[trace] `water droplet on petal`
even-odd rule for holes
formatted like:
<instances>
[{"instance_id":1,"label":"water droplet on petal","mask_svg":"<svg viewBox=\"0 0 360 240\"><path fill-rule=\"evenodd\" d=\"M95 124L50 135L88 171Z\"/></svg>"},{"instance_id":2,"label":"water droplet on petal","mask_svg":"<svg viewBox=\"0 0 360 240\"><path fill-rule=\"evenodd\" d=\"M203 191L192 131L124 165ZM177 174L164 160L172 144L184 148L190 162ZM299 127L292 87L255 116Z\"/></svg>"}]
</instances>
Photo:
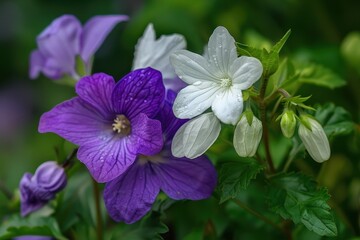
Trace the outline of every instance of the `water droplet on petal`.
<instances>
[{"instance_id":1,"label":"water droplet on petal","mask_svg":"<svg viewBox=\"0 0 360 240\"><path fill-rule=\"evenodd\" d=\"M194 86L198 86L202 84L202 81L195 81L197 82L193 83Z\"/></svg>"}]
</instances>

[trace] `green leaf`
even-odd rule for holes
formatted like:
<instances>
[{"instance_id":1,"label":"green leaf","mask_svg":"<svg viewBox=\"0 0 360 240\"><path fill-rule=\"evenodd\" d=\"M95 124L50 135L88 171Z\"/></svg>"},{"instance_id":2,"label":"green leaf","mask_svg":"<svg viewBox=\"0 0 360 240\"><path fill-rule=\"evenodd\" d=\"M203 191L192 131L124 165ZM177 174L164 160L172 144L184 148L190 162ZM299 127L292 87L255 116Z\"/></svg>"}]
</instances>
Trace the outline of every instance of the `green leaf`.
<instances>
[{"instance_id":1,"label":"green leaf","mask_svg":"<svg viewBox=\"0 0 360 240\"><path fill-rule=\"evenodd\" d=\"M325 188L318 188L315 182L308 177L299 173L290 173L288 174L282 174L272 178L270 183L269 202L271 210L280 215L285 219L290 219L294 221L294 223L301 223L310 230L321 236L337 236L337 228L330 207L327 203L329 196Z\"/></svg>"},{"instance_id":2,"label":"green leaf","mask_svg":"<svg viewBox=\"0 0 360 240\"><path fill-rule=\"evenodd\" d=\"M239 43L236 43L237 47L237 51L239 56L245 56L254 57L258 59L261 59L262 52L263 50L259 48L252 47L248 45Z\"/></svg>"},{"instance_id":3,"label":"green leaf","mask_svg":"<svg viewBox=\"0 0 360 240\"><path fill-rule=\"evenodd\" d=\"M66 240L67 238L62 235L59 229L58 224L54 218L50 217L39 217L32 215L28 216L30 217L23 218L17 215L14 215L8 219L3 224L0 228L0 239L10 239L17 236L28 235L52 236L59 240Z\"/></svg>"},{"instance_id":4,"label":"green leaf","mask_svg":"<svg viewBox=\"0 0 360 240\"><path fill-rule=\"evenodd\" d=\"M278 89L285 82L291 80L295 73L295 70L293 64L287 57L280 62L277 70L270 78L268 84L267 90L267 94L265 95L269 95Z\"/></svg>"},{"instance_id":5,"label":"green leaf","mask_svg":"<svg viewBox=\"0 0 360 240\"><path fill-rule=\"evenodd\" d=\"M328 103L318 108L316 112L315 117L322 125L327 135L327 136L332 137L339 135L345 135L351 133L354 129L354 124L351 120L351 116L350 115L344 108L336 106L332 103Z\"/></svg>"},{"instance_id":6,"label":"green leaf","mask_svg":"<svg viewBox=\"0 0 360 240\"><path fill-rule=\"evenodd\" d=\"M291 29L289 29L281 39L273 46L271 50L277 53L280 53L281 50L284 45L289 37L291 33Z\"/></svg>"},{"instance_id":7,"label":"green leaf","mask_svg":"<svg viewBox=\"0 0 360 240\"><path fill-rule=\"evenodd\" d=\"M256 178L256 176L260 171L264 169L264 166L259 163L254 159L250 158L241 158L241 160L228 162L223 163L220 170L219 177L219 184L218 189L220 193L220 203L222 203L230 198L234 198L238 195L241 190L245 190L249 185L251 180Z\"/></svg>"},{"instance_id":8,"label":"green leaf","mask_svg":"<svg viewBox=\"0 0 360 240\"><path fill-rule=\"evenodd\" d=\"M299 83L303 83L316 85L329 88L332 89L346 85L346 81L329 69L317 64L307 64L306 66L299 70L296 80Z\"/></svg>"}]
</instances>

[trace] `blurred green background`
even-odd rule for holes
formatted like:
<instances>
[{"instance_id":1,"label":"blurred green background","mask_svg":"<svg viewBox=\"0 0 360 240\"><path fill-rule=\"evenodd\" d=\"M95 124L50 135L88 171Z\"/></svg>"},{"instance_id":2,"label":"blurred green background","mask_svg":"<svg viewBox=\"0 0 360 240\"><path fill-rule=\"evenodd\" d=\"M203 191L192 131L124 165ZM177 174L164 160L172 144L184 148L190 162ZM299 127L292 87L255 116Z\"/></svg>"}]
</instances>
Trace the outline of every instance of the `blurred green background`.
<instances>
[{"instance_id":1,"label":"blurred green background","mask_svg":"<svg viewBox=\"0 0 360 240\"><path fill-rule=\"evenodd\" d=\"M83 22L95 15L108 14L128 14L131 21L117 25L97 53L94 64L94 72L105 72L119 79L131 69L134 47L149 21L153 23L158 37L162 34L180 33L186 37L189 50L202 53L204 46L215 27L221 25L225 26L237 41L256 45L266 39L272 42L277 41L288 29L292 28L292 33L282 53L304 61L312 61L328 67L347 81L347 86L331 91L311 86L302 90L304 95L312 94L312 103L334 102L348 110L357 124L357 134L359 133L360 101L360 40L358 40L360 28L360 0L251 0L247 1L215 0L153 0L149 1L135 0L109 0L105 1L77 0L0 0L0 7L0 127L0 181L4 183L11 189L16 188L24 171L33 172L40 163L55 158L54 146L61 142L60 138L52 134L39 134L36 129L40 115L54 106L74 95L74 90L70 87L56 84L42 76L34 81L28 78L28 60L31 50L36 48L35 37L54 19L66 13L73 14ZM337 159L329 168L329 176L323 183L328 185L332 194L340 204L346 204L352 221L358 217L360 184L359 167L360 167L359 144L354 134L335 141L332 146L333 158ZM3 197L0 193L0 204Z\"/></svg>"}]
</instances>

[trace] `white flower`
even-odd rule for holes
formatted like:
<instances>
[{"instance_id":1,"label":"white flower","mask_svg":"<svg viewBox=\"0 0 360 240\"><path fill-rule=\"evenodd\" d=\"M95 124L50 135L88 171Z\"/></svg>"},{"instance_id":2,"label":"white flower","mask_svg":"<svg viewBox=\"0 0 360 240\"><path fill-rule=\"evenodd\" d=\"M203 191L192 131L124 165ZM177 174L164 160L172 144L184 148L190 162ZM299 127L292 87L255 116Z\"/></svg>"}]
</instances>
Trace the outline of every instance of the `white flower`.
<instances>
[{"instance_id":1,"label":"white flower","mask_svg":"<svg viewBox=\"0 0 360 240\"><path fill-rule=\"evenodd\" d=\"M235 125L239 119L243 109L243 105L242 90L248 89L252 85L260 78L263 70L261 63L258 59L251 57L237 57L237 53L234 39L224 27L217 27L214 31L209 40L208 47L208 54L204 57L186 50L177 51L171 55L170 61L174 67L176 74L185 82L190 85L180 91L175 101L173 109L176 116L180 118L192 118L199 115L211 107L216 117L224 123Z\"/></svg>"},{"instance_id":2,"label":"white flower","mask_svg":"<svg viewBox=\"0 0 360 240\"><path fill-rule=\"evenodd\" d=\"M181 118L192 118L201 114L211 107L213 113L208 113L191 120L179 129L174 138L172 145L173 154L178 157L185 156L189 158L194 158L204 153L215 141L219 134L221 126L220 122L236 125L243 110L243 103L242 90L248 89L251 86L261 77L263 69L259 60L252 57L237 57L237 53L234 39L224 27L217 27L214 31L209 40L205 57L185 50L180 50L171 55L170 60L178 77L189 85L180 91L177 96L174 103L173 110L176 117Z\"/></svg>"},{"instance_id":3,"label":"white flower","mask_svg":"<svg viewBox=\"0 0 360 240\"><path fill-rule=\"evenodd\" d=\"M239 156L244 157L250 157L254 156L256 152L262 137L262 124L260 120L254 116L252 117L252 121L249 125L248 119L244 116L242 116L235 129L234 133L233 144L235 149Z\"/></svg>"},{"instance_id":4,"label":"white flower","mask_svg":"<svg viewBox=\"0 0 360 240\"><path fill-rule=\"evenodd\" d=\"M298 133L301 139L304 144L306 149L310 155L315 161L320 163L325 161L330 158L330 147L328 139L321 125L315 119L306 116L302 116L301 119L299 128Z\"/></svg>"},{"instance_id":5,"label":"white flower","mask_svg":"<svg viewBox=\"0 0 360 240\"><path fill-rule=\"evenodd\" d=\"M137 44L135 48L134 58L132 70L148 67L151 67L161 72L164 79L170 79L177 78L173 68L170 63L170 56L174 51L186 48L186 43L185 38L181 35L177 34L173 34L168 36L161 36L157 41L155 38L155 33L153 25L149 24L145 30L143 36L139 39Z\"/></svg>"}]
</instances>

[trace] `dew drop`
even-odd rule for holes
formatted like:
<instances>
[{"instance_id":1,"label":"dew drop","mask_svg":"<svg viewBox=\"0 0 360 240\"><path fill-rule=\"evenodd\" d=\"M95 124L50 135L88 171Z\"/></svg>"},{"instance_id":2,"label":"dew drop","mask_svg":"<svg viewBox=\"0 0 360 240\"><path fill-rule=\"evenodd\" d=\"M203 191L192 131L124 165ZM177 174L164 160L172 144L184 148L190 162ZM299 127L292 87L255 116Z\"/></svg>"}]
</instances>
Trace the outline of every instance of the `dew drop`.
<instances>
[{"instance_id":1,"label":"dew drop","mask_svg":"<svg viewBox=\"0 0 360 240\"><path fill-rule=\"evenodd\" d=\"M198 86L202 84L202 81L195 81L197 82L193 83L194 86Z\"/></svg>"}]
</instances>

